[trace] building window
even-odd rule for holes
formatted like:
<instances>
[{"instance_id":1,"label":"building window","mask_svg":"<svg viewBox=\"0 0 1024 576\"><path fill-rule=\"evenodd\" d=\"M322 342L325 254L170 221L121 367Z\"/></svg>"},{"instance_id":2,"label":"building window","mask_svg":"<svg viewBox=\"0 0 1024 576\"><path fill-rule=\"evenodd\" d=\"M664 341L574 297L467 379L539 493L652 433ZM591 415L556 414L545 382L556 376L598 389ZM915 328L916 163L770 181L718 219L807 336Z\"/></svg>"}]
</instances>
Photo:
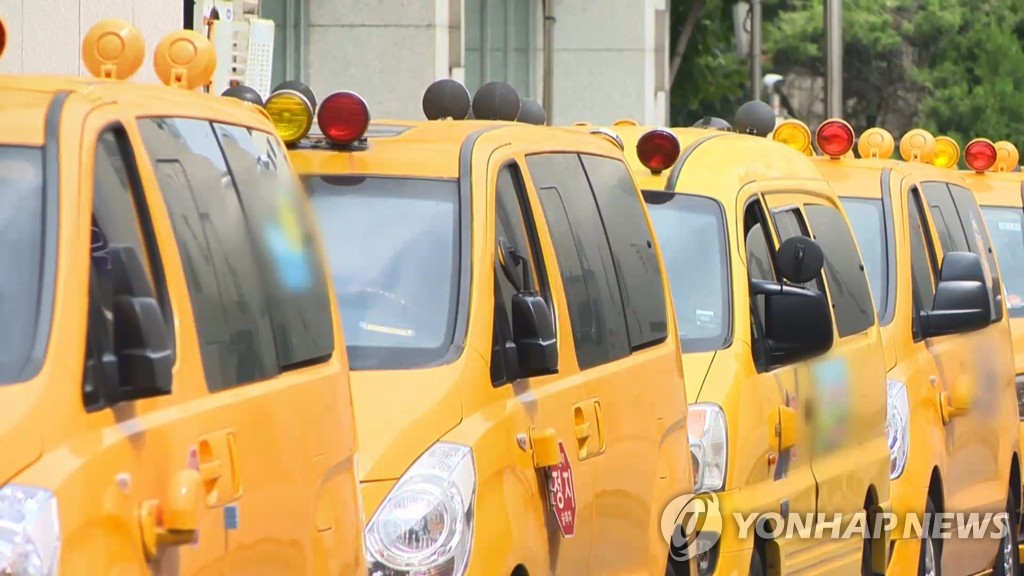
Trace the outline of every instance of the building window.
<instances>
[{"instance_id":1,"label":"building window","mask_svg":"<svg viewBox=\"0 0 1024 576\"><path fill-rule=\"evenodd\" d=\"M272 77L271 85L274 86L286 80L302 80L304 76L302 72L303 67L300 58L301 52L300 48L305 37L301 26L302 12L305 8L306 0L260 0L260 17L271 20L275 22Z\"/></svg>"},{"instance_id":2,"label":"building window","mask_svg":"<svg viewBox=\"0 0 1024 576\"><path fill-rule=\"evenodd\" d=\"M532 0L465 0L464 24L465 28L465 83L470 92L474 93L482 84L491 81L503 81L511 85L523 97L532 97L532 66L531 49L534 45L534 18L539 2Z\"/></svg>"}]
</instances>

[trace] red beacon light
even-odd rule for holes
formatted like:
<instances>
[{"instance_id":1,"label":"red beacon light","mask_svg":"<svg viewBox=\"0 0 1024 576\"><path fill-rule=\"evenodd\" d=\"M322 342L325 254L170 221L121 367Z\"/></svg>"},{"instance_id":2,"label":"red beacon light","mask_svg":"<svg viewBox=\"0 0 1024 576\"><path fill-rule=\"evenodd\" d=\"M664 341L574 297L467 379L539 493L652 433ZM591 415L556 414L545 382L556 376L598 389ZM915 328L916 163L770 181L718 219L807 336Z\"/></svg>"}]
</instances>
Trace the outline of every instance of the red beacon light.
<instances>
[{"instance_id":1,"label":"red beacon light","mask_svg":"<svg viewBox=\"0 0 1024 576\"><path fill-rule=\"evenodd\" d=\"M364 136L369 126L370 118L368 107L364 100L354 92L342 91L330 95L321 103L317 112L317 123L324 136L334 144L347 145L355 143Z\"/></svg>"},{"instance_id":2,"label":"red beacon light","mask_svg":"<svg viewBox=\"0 0 1024 576\"><path fill-rule=\"evenodd\" d=\"M853 128L846 122L840 119L829 119L819 125L815 137L816 143L823 154L833 159L838 159L844 157L852 150L856 140Z\"/></svg>"},{"instance_id":3,"label":"red beacon light","mask_svg":"<svg viewBox=\"0 0 1024 576\"><path fill-rule=\"evenodd\" d=\"M964 157L965 161L970 168L978 173L983 173L991 169L995 164L997 160L997 151L993 142L984 138L976 138L967 144L965 148Z\"/></svg>"},{"instance_id":4,"label":"red beacon light","mask_svg":"<svg viewBox=\"0 0 1024 576\"><path fill-rule=\"evenodd\" d=\"M641 163L653 173L657 174L672 166L678 159L681 151L678 139L669 130L658 128L649 131L639 138L636 147L637 155Z\"/></svg>"}]
</instances>

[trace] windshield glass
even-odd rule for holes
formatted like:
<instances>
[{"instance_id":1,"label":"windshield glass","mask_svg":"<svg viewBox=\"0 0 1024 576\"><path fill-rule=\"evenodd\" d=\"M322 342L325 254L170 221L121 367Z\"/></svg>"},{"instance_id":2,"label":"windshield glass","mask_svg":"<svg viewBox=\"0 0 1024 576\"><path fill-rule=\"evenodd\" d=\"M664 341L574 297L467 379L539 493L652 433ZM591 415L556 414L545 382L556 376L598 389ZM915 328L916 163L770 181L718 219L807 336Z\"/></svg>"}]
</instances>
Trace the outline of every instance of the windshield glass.
<instances>
[{"instance_id":1,"label":"windshield glass","mask_svg":"<svg viewBox=\"0 0 1024 576\"><path fill-rule=\"evenodd\" d=\"M644 195L669 279L675 308L676 319L684 354L716 350L725 346L730 334L730 292L728 258L723 211L717 201L707 198L670 192L648 192Z\"/></svg>"},{"instance_id":2,"label":"windshield glass","mask_svg":"<svg viewBox=\"0 0 1024 576\"><path fill-rule=\"evenodd\" d=\"M883 316L887 305L888 273L883 209L881 200L845 198L841 200L850 222L866 268L876 311L879 317Z\"/></svg>"},{"instance_id":3,"label":"windshield glass","mask_svg":"<svg viewBox=\"0 0 1024 576\"><path fill-rule=\"evenodd\" d=\"M1011 317L1024 317L1024 239L1022 210L1018 208L981 207L995 249L1006 297L1007 306Z\"/></svg>"},{"instance_id":4,"label":"windshield glass","mask_svg":"<svg viewBox=\"0 0 1024 576\"><path fill-rule=\"evenodd\" d=\"M0 240L5 248L0 251L0 348L0 384L19 382L32 378L41 367L45 346L37 347L35 342L48 336L49 327L38 320L50 316L44 309L52 306L52 302L42 302L42 279L44 221L43 154L40 148L0 146Z\"/></svg>"},{"instance_id":5,"label":"windshield glass","mask_svg":"<svg viewBox=\"0 0 1024 576\"><path fill-rule=\"evenodd\" d=\"M377 370L418 368L438 363L447 355L452 344L455 325L459 267L458 252L458 186L456 181L374 177L314 177L307 180L312 206L318 219L340 310L351 370Z\"/></svg>"}]
</instances>

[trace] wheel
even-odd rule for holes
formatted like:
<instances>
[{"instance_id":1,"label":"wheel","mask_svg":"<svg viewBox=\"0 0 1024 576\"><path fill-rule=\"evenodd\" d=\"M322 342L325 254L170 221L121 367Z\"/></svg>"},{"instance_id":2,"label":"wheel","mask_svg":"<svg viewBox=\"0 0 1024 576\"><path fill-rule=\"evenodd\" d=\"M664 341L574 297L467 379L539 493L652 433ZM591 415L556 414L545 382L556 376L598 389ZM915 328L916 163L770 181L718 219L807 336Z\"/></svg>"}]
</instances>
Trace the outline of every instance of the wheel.
<instances>
[{"instance_id":1,"label":"wheel","mask_svg":"<svg viewBox=\"0 0 1024 576\"><path fill-rule=\"evenodd\" d=\"M922 537L918 568L918 576L938 576L941 572L941 539L937 539L933 538L932 529L930 521L935 515L936 509L930 497L928 497L926 505L926 519L924 527L924 533Z\"/></svg>"},{"instance_id":2,"label":"wheel","mask_svg":"<svg viewBox=\"0 0 1024 576\"><path fill-rule=\"evenodd\" d=\"M1006 508L1007 514L1007 526L999 544L999 548L994 565L993 576L1016 576L1020 573L1018 557L1018 532L1015 520L1014 504L1012 497L1008 499Z\"/></svg>"},{"instance_id":3,"label":"wheel","mask_svg":"<svg viewBox=\"0 0 1024 576\"><path fill-rule=\"evenodd\" d=\"M750 576L764 576L764 566L757 546L753 549L749 573Z\"/></svg>"}]
</instances>

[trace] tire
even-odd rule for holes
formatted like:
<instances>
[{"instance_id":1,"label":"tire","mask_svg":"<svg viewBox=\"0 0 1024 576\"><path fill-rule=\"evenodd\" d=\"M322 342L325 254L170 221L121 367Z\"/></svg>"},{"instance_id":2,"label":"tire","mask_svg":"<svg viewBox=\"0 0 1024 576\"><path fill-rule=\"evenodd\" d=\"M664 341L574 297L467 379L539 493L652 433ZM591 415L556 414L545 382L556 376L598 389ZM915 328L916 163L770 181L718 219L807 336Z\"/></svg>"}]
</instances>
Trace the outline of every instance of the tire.
<instances>
[{"instance_id":1,"label":"tire","mask_svg":"<svg viewBox=\"0 0 1024 576\"><path fill-rule=\"evenodd\" d=\"M1008 521L1009 525L1003 537L1000 541L993 571L994 576L1019 576L1020 572L1020 568L1018 558L1018 532L1013 498L1009 497L1007 503L1006 509L1008 516Z\"/></svg>"},{"instance_id":2,"label":"tire","mask_svg":"<svg viewBox=\"0 0 1024 576\"><path fill-rule=\"evenodd\" d=\"M922 535L921 548L917 572L918 576L941 576L941 548L942 540L932 538L932 530L929 522L924 522L924 534ZM936 508L929 496L926 505L926 519L933 518L936 512Z\"/></svg>"},{"instance_id":3,"label":"tire","mask_svg":"<svg viewBox=\"0 0 1024 576\"><path fill-rule=\"evenodd\" d=\"M764 576L764 569L763 562L758 548L755 544L752 554L749 572L749 576Z\"/></svg>"}]
</instances>

